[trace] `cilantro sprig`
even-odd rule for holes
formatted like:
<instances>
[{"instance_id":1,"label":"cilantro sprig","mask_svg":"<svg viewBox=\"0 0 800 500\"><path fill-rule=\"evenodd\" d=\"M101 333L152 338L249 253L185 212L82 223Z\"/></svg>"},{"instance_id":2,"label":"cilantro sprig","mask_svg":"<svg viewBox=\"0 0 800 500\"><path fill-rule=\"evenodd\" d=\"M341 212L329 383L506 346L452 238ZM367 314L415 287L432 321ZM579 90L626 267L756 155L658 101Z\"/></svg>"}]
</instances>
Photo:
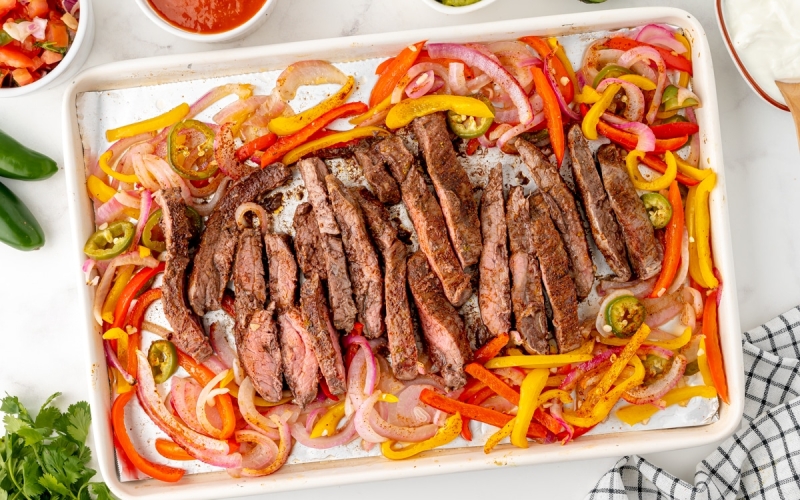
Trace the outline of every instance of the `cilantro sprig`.
<instances>
[{"instance_id":1,"label":"cilantro sprig","mask_svg":"<svg viewBox=\"0 0 800 500\"><path fill-rule=\"evenodd\" d=\"M85 445L91 420L89 404L82 401L72 405L63 413L51 403L61 394L57 392L45 402L34 417L16 397L8 395L0 401L0 409L4 414L5 434L0 440L0 500L48 500L52 499L77 500L110 500L114 498L104 483L91 481L97 472L87 466L91 456L91 450Z\"/></svg>"}]
</instances>

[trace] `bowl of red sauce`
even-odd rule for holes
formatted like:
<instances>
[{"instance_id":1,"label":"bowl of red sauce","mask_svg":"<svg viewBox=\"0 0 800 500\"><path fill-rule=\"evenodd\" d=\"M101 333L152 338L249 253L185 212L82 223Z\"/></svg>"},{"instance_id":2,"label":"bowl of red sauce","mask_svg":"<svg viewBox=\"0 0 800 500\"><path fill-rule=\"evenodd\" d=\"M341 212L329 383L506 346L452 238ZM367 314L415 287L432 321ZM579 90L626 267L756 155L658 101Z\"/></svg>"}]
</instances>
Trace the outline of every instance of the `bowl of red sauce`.
<instances>
[{"instance_id":1,"label":"bowl of red sauce","mask_svg":"<svg viewBox=\"0 0 800 500\"><path fill-rule=\"evenodd\" d=\"M166 31L176 36L193 41L206 42L225 42L240 38L252 32L264 22L278 0L136 0L142 10L149 19Z\"/></svg>"}]
</instances>

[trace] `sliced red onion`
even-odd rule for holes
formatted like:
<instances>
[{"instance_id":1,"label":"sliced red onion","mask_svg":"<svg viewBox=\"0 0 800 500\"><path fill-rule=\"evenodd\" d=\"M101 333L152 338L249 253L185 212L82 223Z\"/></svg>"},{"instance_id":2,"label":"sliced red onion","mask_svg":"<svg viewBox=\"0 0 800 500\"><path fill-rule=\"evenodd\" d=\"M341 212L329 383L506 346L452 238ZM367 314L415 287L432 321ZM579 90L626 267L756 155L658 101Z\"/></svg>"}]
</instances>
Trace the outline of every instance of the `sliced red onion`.
<instances>
[{"instance_id":1,"label":"sliced red onion","mask_svg":"<svg viewBox=\"0 0 800 500\"><path fill-rule=\"evenodd\" d=\"M306 447L314 449L326 449L347 444L358 436L355 428L354 419L350 418L344 427L340 429L337 433L331 436L326 436L314 438L310 438L310 434L301 424L294 424L292 427L292 436L301 444Z\"/></svg>"},{"instance_id":2,"label":"sliced red onion","mask_svg":"<svg viewBox=\"0 0 800 500\"><path fill-rule=\"evenodd\" d=\"M646 280L635 280L627 282L618 282L607 280L602 280L598 286L597 291L600 296L603 296L610 291L621 289L628 289L632 295L638 298L642 298L648 296L652 291L658 276L655 276Z\"/></svg>"},{"instance_id":3,"label":"sliced red onion","mask_svg":"<svg viewBox=\"0 0 800 500\"><path fill-rule=\"evenodd\" d=\"M534 66L536 67L543 68L544 64L542 60L537 57L531 57L520 61L520 67L530 67Z\"/></svg>"},{"instance_id":4,"label":"sliced red onion","mask_svg":"<svg viewBox=\"0 0 800 500\"><path fill-rule=\"evenodd\" d=\"M468 81L467 84L468 93L476 93L480 90L487 85L492 82L492 77L487 74L483 74Z\"/></svg>"},{"instance_id":5,"label":"sliced red onion","mask_svg":"<svg viewBox=\"0 0 800 500\"><path fill-rule=\"evenodd\" d=\"M460 62L451 62L449 65L448 80L452 94L464 96L469 93L466 83L466 79L464 73L464 64Z\"/></svg>"},{"instance_id":6,"label":"sliced red onion","mask_svg":"<svg viewBox=\"0 0 800 500\"><path fill-rule=\"evenodd\" d=\"M690 143L690 150L686 161L692 166L696 167L699 165L700 151L700 140L699 133L693 134ZM685 108L685 115L688 121L697 125L696 115L692 106Z\"/></svg>"},{"instance_id":7,"label":"sliced red onion","mask_svg":"<svg viewBox=\"0 0 800 500\"><path fill-rule=\"evenodd\" d=\"M212 118L214 122L220 125L230 121L236 115L249 116L267 100L269 96L263 95L256 95L243 99L239 99L230 104L215 114Z\"/></svg>"},{"instance_id":8,"label":"sliced red onion","mask_svg":"<svg viewBox=\"0 0 800 500\"><path fill-rule=\"evenodd\" d=\"M693 332L697 325L696 314L694 308L691 304L687 303L683 305L682 312L680 316L680 320L683 325L690 328Z\"/></svg>"},{"instance_id":9,"label":"sliced red onion","mask_svg":"<svg viewBox=\"0 0 800 500\"><path fill-rule=\"evenodd\" d=\"M607 49L601 48L609 38L602 38L592 43L586 50L581 65L580 73L588 84L592 85L599 71L608 64L613 62L615 65L617 60L624 51L613 49Z\"/></svg>"},{"instance_id":10,"label":"sliced red onion","mask_svg":"<svg viewBox=\"0 0 800 500\"><path fill-rule=\"evenodd\" d=\"M388 440L387 438L377 433L372 427L370 423L370 414L373 413L374 406L381 394L380 391L376 391L366 399L356 411L353 418L356 430L363 440L373 443L380 443Z\"/></svg>"},{"instance_id":11,"label":"sliced red onion","mask_svg":"<svg viewBox=\"0 0 800 500\"><path fill-rule=\"evenodd\" d=\"M228 340L226 329L218 327L220 326L216 322L211 324L210 329L210 338L212 346L219 359L226 368L233 368L234 361L237 360L237 356L236 352Z\"/></svg>"},{"instance_id":12,"label":"sliced red onion","mask_svg":"<svg viewBox=\"0 0 800 500\"><path fill-rule=\"evenodd\" d=\"M299 87L305 85L335 84L344 85L347 81L347 75L327 61L317 60L305 60L293 64L287 67L279 76L276 83L276 91L283 101L288 101L294 98Z\"/></svg>"},{"instance_id":13,"label":"sliced red onion","mask_svg":"<svg viewBox=\"0 0 800 500\"><path fill-rule=\"evenodd\" d=\"M131 265L142 266L152 268L157 266L158 262L154 257L150 256L143 257L137 252L131 251L118 256L111 260L100 281L95 293L92 313L96 321L101 326L103 322L102 315L102 307L109 291L113 280L116 268L125 265Z\"/></svg>"},{"instance_id":14,"label":"sliced red onion","mask_svg":"<svg viewBox=\"0 0 800 500\"><path fill-rule=\"evenodd\" d=\"M614 300L620 297L627 296L633 296L632 292L626 289L620 289L608 294L601 303L596 319L595 326L598 333L604 337L608 338L614 335L610 326L607 322L605 315L608 305Z\"/></svg>"},{"instance_id":15,"label":"sliced red onion","mask_svg":"<svg viewBox=\"0 0 800 500\"><path fill-rule=\"evenodd\" d=\"M531 90L533 80L532 73L521 63L530 61L534 58L528 45L518 40L490 42L487 47L498 59L498 60L515 78L520 85L528 92Z\"/></svg>"},{"instance_id":16,"label":"sliced red onion","mask_svg":"<svg viewBox=\"0 0 800 500\"><path fill-rule=\"evenodd\" d=\"M210 178L208 183L204 186L199 188L194 186L191 182L188 184L192 198L205 198L215 193L218 187L225 177L225 176L218 173Z\"/></svg>"},{"instance_id":17,"label":"sliced red onion","mask_svg":"<svg viewBox=\"0 0 800 500\"><path fill-rule=\"evenodd\" d=\"M658 69L657 74L657 84L651 105L646 115L647 122L651 124L655 121L657 112L661 102L664 89L666 85L666 66L663 59L659 53L651 47L643 46L639 46L631 49L622 54L618 60L618 64L626 68L631 68L636 62L649 60L654 61Z\"/></svg>"},{"instance_id":18,"label":"sliced red onion","mask_svg":"<svg viewBox=\"0 0 800 500\"><path fill-rule=\"evenodd\" d=\"M97 262L93 259L87 258L81 268L84 273L90 273L93 268L95 267L96 263Z\"/></svg>"},{"instance_id":19,"label":"sliced red onion","mask_svg":"<svg viewBox=\"0 0 800 500\"><path fill-rule=\"evenodd\" d=\"M109 340L104 340L103 343L105 356L109 365L116 369L127 383L131 385L136 385L136 379L132 375L128 373L125 367L123 367L118 358L117 355L113 349Z\"/></svg>"},{"instance_id":20,"label":"sliced red onion","mask_svg":"<svg viewBox=\"0 0 800 500\"><path fill-rule=\"evenodd\" d=\"M141 191L140 210L135 234L131 244L131 248L137 248L145 225L150 215L152 204L152 199L150 191L146 190Z\"/></svg>"},{"instance_id":21,"label":"sliced red onion","mask_svg":"<svg viewBox=\"0 0 800 500\"><path fill-rule=\"evenodd\" d=\"M226 365L217 355L212 355L202 364L214 372L215 375L223 371L232 368ZM212 330L215 330L217 328L213 328L216 323L212 324Z\"/></svg>"},{"instance_id":22,"label":"sliced red onion","mask_svg":"<svg viewBox=\"0 0 800 500\"><path fill-rule=\"evenodd\" d=\"M530 99L531 104L534 114L537 114L543 111L544 105L543 99L539 93L534 93Z\"/></svg>"},{"instance_id":23,"label":"sliced red onion","mask_svg":"<svg viewBox=\"0 0 800 500\"><path fill-rule=\"evenodd\" d=\"M307 414L306 419L305 428L307 432L311 433L314 425L318 417L329 408L323 407L319 407L312 410Z\"/></svg>"},{"instance_id":24,"label":"sliced red onion","mask_svg":"<svg viewBox=\"0 0 800 500\"><path fill-rule=\"evenodd\" d=\"M392 108L388 108L384 110L376 113L366 120L358 124L355 128L371 126L379 126L384 124L386 117L391 109Z\"/></svg>"},{"instance_id":25,"label":"sliced red onion","mask_svg":"<svg viewBox=\"0 0 800 500\"><path fill-rule=\"evenodd\" d=\"M288 459L292 446L292 438L291 431L287 422L272 416L271 419L278 428L280 439L277 452L273 461L262 468L246 468L231 470L228 472L234 477L259 477L268 475L273 473L282 467ZM249 442L261 446L269 446L268 441L264 438L257 435L257 433L248 433L246 434L237 434L237 441L242 442Z\"/></svg>"},{"instance_id":26,"label":"sliced red onion","mask_svg":"<svg viewBox=\"0 0 800 500\"><path fill-rule=\"evenodd\" d=\"M364 386L363 381L366 376L365 372L366 356L364 350L360 349L353 358L347 371L347 390L345 404L345 414L348 416L352 415L361 404L366 397L363 391Z\"/></svg>"},{"instance_id":27,"label":"sliced red onion","mask_svg":"<svg viewBox=\"0 0 800 500\"><path fill-rule=\"evenodd\" d=\"M684 301L692 305L695 311L696 316L698 317L702 316L704 300L701 292L692 287L686 287L683 291L683 295Z\"/></svg>"},{"instance_id":28,"label":"sliced red onion","mask_svg":"<svg viewBox=\"0 0 800 500\"><path fill-rule=\"evenodd\" d=\"M641 89L633 83L617 78L606 78L597 86L597 92L602 93L610 84L619 84L625 92L627 100L624 115L628 121L636 122L640 122L644 116L645 108L645 100L644 95Z\"/></svg>"},{"instance_id":29,"label":"sliced red onion","mask_svg":"<svg viewBox=\"0 0 800 500\"><path fill-rule=\"evenodd\" d=\"M443 79L445 83L448 81L449 77L448 71L441 64L430 62L422 62L411 67L406 74L407 82L405 85L399 85L393 90L391 98L391 103L395 104L401 101L404 93L406 89L410 84L418 75L431 71L437 76ZM445 85L446 89L444 93L449 93L449 86Z\"/></svg>"},{"instance_id":30,"label":"sliced red onion","mask_svg":"<svg viewBox=\"0 0 800 500\"><path fill-rule=\"evenodd\" d=\"M699 104L701 102L698 96L694 93L688 89L683 87L678 87L678 90L676 98L679 106L684 104L685 100L690 98L696 100Z\"/></svg>"},{"instance_id":31,"label":"sliced red onion","mask_svg":"<svg viewBox=\"0 0 800 500\"><path fill-rule=\"evenodd\" d=\"M127 218L124 211L125 206L121 204L119 200L115 196L98 207L95 214L95 223L98 225L113 222Z\"/></svg>"},{"instance_id":32,"label":"sliced red onion","mask_svg":"<svg viewBox=\"0 0 800 500\"><path fill-rule=\"evenodd\" d=\"M428 44L428 50L431 58L452 58L461 60L468 65L479 69L488 75L502 88L508 93L518 110L521 123L527 123L533 120L533 114L527 94L514 77L496 61L473 48L457 44Z\"/></svg>"},{"instance_id":33,"label":"sliced red onion","mask_svg":"<svg viewBox=\"0 0 800 500\"><path fill-rule=\"evenodd\" d=\"M511 383L512 386L521 386L522 383L527 373L522 369L518 367L508 367L506 368L500 368L491 370L497 375L502 378Z\"/></svg>"},{"instance_id":34,"label":"sliced red onion","mask_svg":"<svg viewBox=\"0 0 800 500\"><path fill-rule=\"evenodd\" d=\"M235 437L238 443L248 443L253 445L248 452L242 454L242 468L257 469L264 467L274 460L278 455L278 447L273 440L256 431L248 430L240 430L235 432Z\"/></svg>"},{"instance_id":35,"label":"sliced red onion","mask_svg":"<svg viewBox=\"0 0 800 500\"><path fill-rule=\"evenodd\" d=\"M235 218L237 225L241 230L249 226L245 218L246 213L253 213L258 219L260 228L262 233L265 234L269 231L270 220L263 206L253 202L245 202L238 206L235 212Z\"/></svg>"},{"instance_id":36,"label":"sliced red onion","mask_svg":"<svg viewBox=\"0 0 800 500\"><path fill-rule=\"evenodd\" d=\"M249 377L246 377L243 381L239 388L238 397L238 405L244 419L257 430L271 437L274 436L275 425L266 417L260 414L257 410L254 403L255 391L254 387Z\"/></svg>"},{"instance_id":37,"label":"sliced red onion","mask_svg":"<svg viewBox=\"0 0 800 500\"><path fill-rule=\"evenodd\" d=\"M658 328L677 316L681 311L683 305L677 294L671 294L665 295L659 298L643 298L642 302L647 311L647 316L645 322L650 328Z\"/></svg>"},{"instance_id":38,"label":"sliced red onion","mask_svg":"<svg viewBox=\"0 0 800 500\"><path fill-rule=\"evenodd\" d=\"M177 415L183 423L193 430L200 433L205 434L206 432L197 417L196 404L202 389L197 383L190 379L186 379L179 377L173 377L170 394L171 404Z\"/></svg>"},{"instance_id":39,"label":"sliced red onion","mask_svg":"<svg viewBox=\"0 0 800 500\"><path fill-rule=\"evenodd\" d=\"M131 190L127 191L123 191L117 192L114 196L120 203L126 207L133 208L139 208L140 204L140 197L139 192Z\"/></svg>"},{"instance_id":40,"label":"sliced red onion","mask_svg":"<svg viewBox=\"0 0 800 500\"><path fill-rule=\"evenodd\" d=\"M509 140L517 136L534 128L544 122L545 118L544 113L540 113L534 116L533 120L525 124L519 124L507 130L497 141L497 145L502 151L506 152L505 147Z\"/></svg>"},{"instance_id":41,"label":"sliced red onion","mask_svg":"<svg viewBox=\"0 0 800 500\"><path fill-rule=\"evenodd\" d=\"M225 177L219 185L214 195L211 200L205 203L198 203L193 201L188 203L187 204L197 211L200 216L205 217L210 215L216 207L226 191L232 179Z\"/></svg>"},{"instance_id":42,"label":"sliced red onion","mask_svg":"<svg viewBox=\"0 0 800 500\"><path fill-rule=\"evenodd\" d=\"M496 140L489 140L486 135L487 134L484 134L480 136L479 135L478 140L479 144L484 147L489 148L494 147L496 143Z\"/></svg>"},{"instance_id":43,"label":"sliced red onion","mask_svg":"<svg viewBox=\"0 0 800 500\"><path fill-rule=\"evenodd\" d=\"M652 130L645 124L638 122L624 122L626 123L614 124L610 124L615 128L633 133L638 137L636 148L636 150L647 152L651 152L655 150L656 138Z\"/></svg>"},{"instance_id":44,"label":"sliced red onion","mask_svg":"<svg viewBox=\"0 0 800 500\"><path fill-rule=\"evenodd\" d=\"M402 390L398 395L398 402L389 406L388 416L387 419L389 423L400 426L413 427L425 424L432 422L432 409L427 405L420 402L419 397L421 391L427 388L435 391L435 386L425 384L410 386Z\"/></svg>"},{"instance_id":45,"label":"sliced red onion","mask_svg":"<svg viewBox=\"0 0 800 500\"><path fill-rule=\"evenodd\" d=\"M562 113L573 121L580 122L582 118L579 113L573 111L565 100L558 83L555 79L555 72L552 61L555 56L552 52L545 58L545 70L544 72L551 87L558 101Z\"/></svg>"},{"instance_id":46,"label":"sliced red onion","mask_svg":"<svg viewBox=\"0 0 800 500\"><path fill-rule=\"evenodd\" d=\"M369 425L376 433L390 440L405 442L420 442L430 438L435 434L438 429L437 425L433 423L414 427L397 426L390 423L385 420L373 409L368 416Z\"/></svg>"},{"instance_id":47,"label":"sliced red onion","mask_svg":"<svg viewBox=\"0 0 800 500\"><path fill-rule=\"evenodd\" d=\"M495 113L494 122L500 124L513 124L511 125L519 124L518 112L516 108L505 109L501 108L496 108Z\"/></svg>"},{"instance_id":48,"label":"sliced red onion","mask_svg":"<svg viewBox=\"0 0 800 500\"><path fill-rule=\"evenodd\" d=\"M622 351L623 347L616 347L607 349L600 353L590 360L576 365L567 375L560 385L558 389L569 391L574 389L578 381L583 375L609 361L612 355L618 354Z\"/></svg>"},{"instance_id":49,"label":"sliced red onion","mask_svg":"<svg viewBox=\"0 0 800 500\"><path fill-rule=\"evenodd\" d=\"M646 344L641 345L637 351L637 355L646 355L650 354L667 359L670 359L675 353L668 349L662 347Z\"/></svg>"},{"instance_id":50,"label":"sliced red onion","mask_svg":"<svg viewBox=\"0 0 800 500\"><path fill-rule=\"evenodd\" d=\"M683 355L679 354L674 357L668 372L662 375L649 385L641 385L633 388L624 393L623 397L627 402L638 405L656 402L674 387L682 378L686 368L687 360Z\"/></svg>"},{"instance_id":51,"label":"sliced red onion","mask_svg":"<svg viewBox=\"0 0 800 500\"><path fill-rule=\"evenodd\" d=\"M65 12L66 12L73 16L77 14L80 9L80 0L63 0L62 3Z\"/></svg>"},{"instance_id":52,"label":"sliced red onion","mask_svg":"<svg viewBox=\"0 0 800 500\"><path fill-rule=\"evenodd\" d=\"M414 99L421 97L427 94L433 86L435 80L435 76L432 70L422 73L415 78L410 83L405 89L405 93L409 98Z\"/></svg>"},{"instance_id":53,"label":"sliced red onion","mask_svg":"<svg viewBox=\"0 0 800 500\"><path fill-rule=\"evenodd\" d=\"M685 227L682 237L681 257L680 266L671 285L668 288L666 293L671 294L677 291L685 282L688 275L689 267L688 233Z\"/></svg>"},{"instance_id":54,"label":"sliced red onion","mask_svg":"<svg viewBox=\"0 0 800 500\"><path fill-rule=\"evenodd\" d=\"M230 392L228 388L217 388L217 386L222 379L229 374L227 371L223 371L210 380L202 390L199 395L197 400L195 409L197 418L203 428L208 435L214 436L220 433L220 428L213 426L208 417L206 410L207 405L214 406L215 403L214 398L219 395L226 394Z\"/></svg>"},{"instance_id":55,"label":"sliced red onion","mask_svg":"<svg viewBox=\"0 0 800 500\"><path fill-rule=\"evenodd\" d=\"M344 343L345 347L355 344L359 345L365 353L366 369L366 377L363 392L368 396L372 394L377 383L377 376L378 372L375 357L369 344L366 338L360 335L347 335L344 339Z\"/></svg>"},{"instance_id":56,"label":"sliced red onion","mask_svg":"<svg viewBox=\"0 0 800 500\"><path fill-rule=\"evenodd\" d=\"M636 41L662 46L678 54L682 54L687 51L686 47L674 37L674 34L665 28L655 24L649 24L642 28L635 38Z\"/></svg>"},{"instance_id":57,"label":"sliced red onion","mask_svg":"<svg viewBox=\"0 0 800 500\"><path fill-rule=\"evenodd\" d=\"M566 444L572 440L574 436L574 428L568 423L564 420L562 412L562 405L561 401L555 401L550 408L550 414L562 427L567 432L567 436L562 440L562 445Z\"/></svg>"}]
</instances>

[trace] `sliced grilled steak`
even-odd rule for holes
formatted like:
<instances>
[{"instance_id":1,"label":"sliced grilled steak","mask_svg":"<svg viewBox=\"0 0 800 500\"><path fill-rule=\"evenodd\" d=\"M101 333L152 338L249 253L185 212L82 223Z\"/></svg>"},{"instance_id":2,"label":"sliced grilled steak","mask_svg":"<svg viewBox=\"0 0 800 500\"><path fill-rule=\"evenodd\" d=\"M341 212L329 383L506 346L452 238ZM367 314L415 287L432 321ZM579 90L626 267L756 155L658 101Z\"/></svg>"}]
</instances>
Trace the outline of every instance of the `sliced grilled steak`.
<instances>
[{"instance_id":1,"label":"sliced grilled steak","mask_svg":"<svg viewBox=\"0 0 800 500\"><path fill-rule=\"evenodd\" d=\"M268 259L269 273L268 271L270 297L276 304L279 311L284 311L291 307L295 304L295 298L297 290L297 280L298 268L292 253L289 235L269 233L264 236L265 249Z\"/></svg>"},{"instance_id":2,"label":"sliced grilled steak","mask_svg":"<svg viewBox=\"0 0 800 500\"><path fill-rule=\"evenodd\" d=\"M572 169L574 181L583 203L584 210L588 219L595 243L619 281L629 281L631 277L631 272L621 231L612 210L592 153L579 125L575 124L570 129L568 135L569 149L572 161Z\"/></svg>"},{"instance_id":3,"label":"sliced grilled steak","mask_svg":"<svg viewBox=\"0 0 800 500\"><path fill-rule=\"evenodd\" d=\"M505 216L502 165L497 165L489 174L489 178L481 202L481 227L483 239L483 249L480 260L479 304L482 320L493 337L510 331L511 304L508 254L507 245L507 225Z\"/></svg>"},{"instance_id":4,"label":"sliced grilled steak","mask_svg":"<svg viewBox=\"0 0 800 500\"><path fill-rule=\"evenodd\" d=\"M414 158L411 152L408 151L400 137L394 135L377 143L374 148L380 158L387 164L392 175L398 183L402 183L405 179L409 171L413 166Z\"/></svg>"},{"instance_id":5,"label":"sliced grilled steak","mask_svg":"<svg viewBox=\"0 0 800 500\"><path fill-rule=\"evenodd\" d=\"M481 241L480 226L477 207L473 197L473 188L465 171L459 162L449 136L444 111L418 118L413 121L413 128L425 158L428 173L432 179L455 251L462 266L467 267L477 263L481 253Z\"/></svg>"},{"instance_id":6,"label":"sliced grilled steak","mask_svg":"<svg viewBox=\"0 0 800 500\"><path fill-rule=\"evenodd\" d=\"M616 145L604 145L598 151L598 160L600 164L604 186L609 198L611 206L617 218L628 253L632 269L640 279L648 279L659 273L661 269L662 257L662 250L654 235L654 230L643 203L638 195L626 169L624 151Z\"/></svg>"},{"instance_id":7,"label":"sliced grilled steak","mask_svg":"<svg viewBox=\"0 0 800 500\"><path fill-rule=\"evenodd\" d=\"M550 217L550 209L542 194L538 192L529 197L533 243L540 265L543 281L552 310L552 320L554 327L556 341L561 354L575 349L581 345L582 339L579 327L576 292L575 284L569 272L569 259L561 239Z\"/></svg>"},{"instance_id":8,"label":"sliced grilled steak","mask_svg":"<svg viewBox=\"0 0 800 500\"><path fill-rule=\"evenodd\" d=\"M340 230L336 222L332 207L328 198L328 194L325 182L325 177L329 173L327 167L323 161L315 157L300 160L297 165L303 179L306 190L308 194L308 199L314 208L314 213L316 218L320 233L336 235L340 234Z\"/></svg>"},{"instance_id":9,"label":"sliced grilled steak","mask_svg":"<svg viewBox=\"0 0 800 500\"><path fill-rule=\"evenodd\" d=\"M254 313L237 346L239 358L243 369L250 378L258 394L267 401L276 402L282 398L282 368L281 351L278 338L278 328L274 318L275 308L275 303L271 302L266 310L260 310Z\"/></svg>"},{"instance_id":10,"label":"sliced grilled steak","mask_svg":"<svg viewBox=\"0 0 800 500\"><path fill-rule=\"evenodd\" d=\"M301 287L301 307L303 315L303 323L307 328L311 345L323 376L331 392L336 395L346 393L345 371L340 348L339 336L331 323L330 316L321 283L317 275L313 275L305 280Z\"/></svg>"},{"instance_id":11,"label":"sliced grilled steak","mask_svg":"<svg viewBox=\"0 0 800 500\"><path fill-rule=\"evenodd\" d=\"M291 176L290 170L283 165L277 163L253 173L241 179L230 187L206 222L206 228L202 236L198 252L195 256L193 268L189 280L188 296L191 307L201 317L205 312L220 309L222 295L229 279L237 243L238 231L234 215L237 207L242 203L256 201L265 196L268 192L285 183Z\"/></svg>"},{"instance_id":12,"label":"sliced grilled steak","mask_svg":"<svg viewBox=\"0 0 800 500\"><path fill-rule=\"evenodd\" d=\"M506 211L511 256L509 262L512 279L511 299L514 313L516 331L521 335L523 347L531 354L549 354L547 319L539 263L534 250L529 206L522 187L516 186L510 189Z\"/></svg>"},{"instance_id":13,"label":"sliced grilled steak","mask_svg":"<svg viewBox=\"0 0 800 500\"><path fill-rule=\"evenodd\" d=\"M213 354L212 350L198 317L187 307L185 286L186 280L186 269L190 262L188 243L191 238L191 227L185 211L186 207L180 193L180 188L163 189L156 194L156 201L162 208L162 219L161 224L166 240L167 256L162 288L165 315L173 330L169 340L198 362L203 362Z\"/></svg>"},{"instance_id":14,"label":"sliced grilled steak","mask_svg":"<svg viewBox=\"0 0 800 500\"><path fill-rule=\"evenodd\" d=\"M309 203L303 203L297 207L293 221L293 226L295 231L294 246L299 266L305 276L310 276L315 273L323 279L327 279L327 275L321 238L314 214L312 205Z\"/></svg>"},{"instance_id":15,"label":"sliced grilled steak","mask_svg":"<svg viewBox=\"0 0 800 500\"><path fill-rule=\"evenodd\" d=\"M418 373L417 365L418 355L407 292L407 248L397 237L397 230L391 222L389 212L366 188L350 190L353 196L359 203L372 236L381 252L384 264L384 286L386 306L386 326L391 362L395 377L402 380L412 380Z\"/></svg>"},{"instance_id":16,"label":"sliced grilled steak","mask_svg":"<svg viewBox=\"0 0 800 500\"><path fill-rule=\"evenodd\" d=\"M400 191L397 183L393 177L386 171L382 161L366 149L360 149L355 151L355 156L362 169L365 178L378 198L382 203L395 205L400 202Z\"/></svg>"},{"instance_id":17,"label":"sliced grilled steak","mask_svg":"<svg viewBox=\"0 0 800 500\"><path fill-rule=\"evenodd\" d=\"M440 283L431 272L426 256L421 252L416 252L408 260L408 280L417 308L423 333L429 346L429 354L440 367L442 375L448 387L454 390L462 387L466 381L464 366L472 356L463 321L453 306L449 303L444 294Z\"/></svg>"},{"instance_id":18,"label":"sliced grilled steak","mask_svg":"<svg viewBox=\"0 0 800 500\"><path fill-rule=\"evenodd\" d=\"M241 343L242 337L247 330L252 316L256 311L263 310L267 297L263 260L263 253L262 236L258 229L246 228L241 230L239 237L233 272L233 279L235 290L235 307L236 317L235 334L237 346Z\"/></svg>"},{"instance_id":19,"label":"sliced grilled steak","mask_svg":"<svg viewBox=\"0 0 800 500\"><path fill-rule=\"evenodd\" d=\"M342 234L342 240L347 255L348 267L353 287L359 320L364 325L363 334L368 338L378 338L383 332L382 310L383 306L383 294L382 277L377 255L372 245L360 207L336 177L329 174L326 178L327 187L336 219Z\"/></svg>"},{"instance_id":20,"label":"sliced grilled steak","mask_svg":"<svg viewBox=\"0 0 800 500\"><path fill-rule=\"evenodd\" d=\"M541 152L537 147L522 139L517 139L516 145L524 162L528 167L536 183L546 200L551 213L551 217L564 241L565 246L570 258L573 277L577 290L578 300L584 300L592 290L595 269L590 254L582 220L578 211L574 195L571 190L567 187L558 170Z\"/></svg>"},{"instance_id":21,"label":"sliced grilled steak","mask_svg":"<svg viewBox=\"0 0 800 500\"><path fill-rule=\"evenodd\" d=\"M293 395L293 401L302 407L316 399L318 387L318 376L319 368L316 356L312 348L313 343L305 326L301 312L297 308L292 307L279 315L281 353L284 376Z\"/></svg>"}]
</instances>

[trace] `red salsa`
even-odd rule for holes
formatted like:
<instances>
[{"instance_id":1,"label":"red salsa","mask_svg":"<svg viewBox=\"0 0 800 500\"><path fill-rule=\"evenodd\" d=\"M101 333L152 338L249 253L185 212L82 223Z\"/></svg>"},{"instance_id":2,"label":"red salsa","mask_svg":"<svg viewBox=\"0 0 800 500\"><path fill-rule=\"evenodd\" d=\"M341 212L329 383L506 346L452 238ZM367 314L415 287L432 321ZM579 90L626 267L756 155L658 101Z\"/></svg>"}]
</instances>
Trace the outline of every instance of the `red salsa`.
<instances>
[{"instance_id":1,"label":"red salsa","mask_svg":"<svg viewBox=\"0 0 800 500\"><path fill-rule=\"evenodd\" d=\"M210 34L226 32L243 24L253 17L264 4L266 0L148 0L149 4L162 18L175 27L191 32L197 33Z\"/></svg>"}]
</instances>

